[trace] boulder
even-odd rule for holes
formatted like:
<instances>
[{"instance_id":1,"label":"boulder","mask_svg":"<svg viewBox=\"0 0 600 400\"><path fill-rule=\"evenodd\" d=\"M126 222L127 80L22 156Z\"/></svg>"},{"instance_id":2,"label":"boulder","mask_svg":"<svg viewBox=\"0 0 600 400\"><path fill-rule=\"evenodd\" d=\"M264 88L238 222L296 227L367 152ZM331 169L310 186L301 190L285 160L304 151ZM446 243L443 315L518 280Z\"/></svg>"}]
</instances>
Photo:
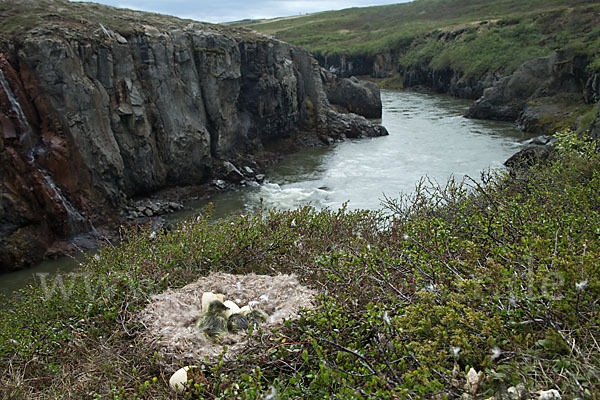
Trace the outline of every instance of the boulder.
<instances>
[{"instance_id":1,"label":"boulder","mask_svg":"<svg viewBox=\"0 0 600 400\"><path fill-rule=\"evenodd\" d=\"M338 139L353 138L372 137L385 136L389 134L386 128L380 125L371 124L368 120L361 116L354 114L341 114L332 110L327 113L328 128L328 134Z\"/></svg>"},{"instance_id":2,"label":"boulder","mask_svg":"<svg viewBox=\"0 0 600 400\"><path fill-rule=\"evenodd\" d=\"M240 172L238 168L234 166L231 162L227 161L223 162L223 169L224 167L223 177L228 180L232 182L239 182L243 180L244 178L243 174Z\"/></svg>"},{"instance_id":3,"label":"boulder","mask_svg":"<svg viewBox=\"0 0 600 400\"><path fill-rule=\"evenodd\" d=\"M329 102L334 105L338 106L339 110L357 114L367 118L381 118L382 114L382 106L379 87L373 82L359 80L355 77L347 78L338 78L328 71L322 69L322 77Z\"/></svg>"},{"instance_id":4,"label":"boulder","mask_svg":"<svg viewBox=\"0 0 600 400\"><path fill-rule=\"evenodd\" d=\"M543 135L531 139L523 143L524 147L504 162L505 166L513 170L528 168L540 161L546 160L550 155L552 151L552 146L556 139L549 135Z\"/></svg>"},{"instance_id":5,"label":"boulder","mask_svg":"<svg viewBox=\"0 0 600 400\"><path fill-rule=\"evenodd\" d=\"M216 188L222 190L226 188L227 187L227 183L223 180L219 179L214 179L212 183Z\"/></svg>"}]
</instances>

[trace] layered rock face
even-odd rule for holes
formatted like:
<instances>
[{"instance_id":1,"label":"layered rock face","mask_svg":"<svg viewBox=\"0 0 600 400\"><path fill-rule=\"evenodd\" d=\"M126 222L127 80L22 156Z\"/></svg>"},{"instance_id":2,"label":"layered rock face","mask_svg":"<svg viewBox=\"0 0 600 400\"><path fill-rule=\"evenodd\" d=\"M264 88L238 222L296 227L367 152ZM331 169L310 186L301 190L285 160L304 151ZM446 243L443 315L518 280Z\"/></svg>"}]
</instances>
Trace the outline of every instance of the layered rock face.
<instances>
[{"instance_id":1,"label":"layered rock face","mask_svg":"<svg viewBox=\"0 0 600 400\"><path fill-rule=\"evenodd\" d=\"M370 75L377 77L374 73L375 63L373 56L363 55L329 55L331 56L317 54L316 57L320 65L322 66L339 77L348 78L353 76Z\"/></svg>"},{"instance_id":2,"label":"layered rock face","mask_svg":"<svg viewBox=\"0 0 600 400\"><path fill-rule=\"evenodd\" d=\"M435 69L427 65L401 65L402 45L409 47L410 43L403 43L399 48L375 55L316 55L322 66L339 77L348 77L354 75L369 75L375 78L383 78L394 86L407 88L422 87L441 93L446 93L456 97L477 100L466 115L473 118L515 121L524 131L551 134L557 129L571 128L576 127L578 117L587 111L591 105L600 100L600 74L589 68L592 59L589 55L575 54L554 54L526 62L514 72L507 76L497 71L491 71L475 76L468 76L451 68ZM456 33L449 32L437 38L450 43L458 38L464 30Z\"/></svg>"},{"instance_id":3,"label":"layered rock face","mask_svg":"<svg viewBox=\"0 0 600 400\"><path fill-rule=\"evenodd\" d=\"M483 94L485 89L493 86L501 77L498 73L487 73L480 77L465 78L463 74L455 71L451 69L435 70L429 67L419 66L412 66L410 67L399 67L399 73L402 78L403 86L407 88L412 87L425 87L433 90L439 93L446 93L456 97L475 100L479 98Z\"/></svg>"},{"instance_id":4,"label":"layered rock face","mask_svg":"<svg viewBox=\"0 0 600 400\"><path fill-rule=\"evenodd\" d=\"M133 21L120 31L91 20L74 21L66 19L29 29L24 35L3 38L0 61L1 132L0 143L1 200L0 205L0 270L7 270L36 261L53 242L90 231L93 226L112 220L127 198L148 193L169 185L199 184L214 176L218 165L234 154L249 154L260 149L267 142L298 136L318 138L386 134L385 129L356 116L343 116L333 111L323 90L318 63L306 51L258 34L169 19L169 27ZM56 1L65 10L81 6ZM106 12L127 14L106 6ZM143 21L136 12L132 20Z\"/></svg>"},{"instance_id":5,"label":"layered rock face","mask_svg":"<svg viewBox=\"0 0 600 400\"><path fill-rule=\"evenodd\" d=\"M450 69L436 70L426 66L411 66L405 67L400 65L399 61L401 50L395 50L375 55L357 55L353 56L339 55L328 56L317 55L320 64L330 72L341 78L346 78L354 76L368 75L374 78L390 78L396 76L403 88L418 87L425 87L440 93L447 93L456 97L476 100L482 95L484 90L490 87L502 77L498 74L488 73L481 77L466 78L462 73Z\"/></svg>"},{"instance_id":6,"label":"layered rock face","mask_svg":"<svg viewBox=\"0 0 600 400\"><path fill-rule=\"evenodd\" d=\"M545 120L550 128L552 120L568 119L571 113L578 111L572 106L599 101L600 93L595 85L596 77L587 73L586 68L589 62L586 57L579 56L575 57L554 53L548 57L535 59L525 63L512 74L499 80L491 87L485 90L483 96L474 103L469 110L467 116L475 118L516 121L527 131L543 130Z\"/></svg>"}]
</instances>

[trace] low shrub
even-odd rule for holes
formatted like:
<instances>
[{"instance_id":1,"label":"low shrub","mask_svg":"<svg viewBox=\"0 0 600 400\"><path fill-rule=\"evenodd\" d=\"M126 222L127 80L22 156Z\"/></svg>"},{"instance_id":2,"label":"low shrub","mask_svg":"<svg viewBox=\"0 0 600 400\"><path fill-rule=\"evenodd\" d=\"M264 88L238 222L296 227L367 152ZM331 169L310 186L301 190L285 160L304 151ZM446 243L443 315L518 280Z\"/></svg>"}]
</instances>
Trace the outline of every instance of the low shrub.
<instances>
[{"instance_id":1,"label":"low shrub","mask_svg":"<svg viewBox=\"0 0 600 400\"><path fill-rule=\"evenodd\" d=\"M238 360L198 360L186 398L456 398L467 392L482 398L506 395L508 388L521 384L530 395L539 390L557 389L565 398L598 398L600 383L599 313L600 283L600 166L596 143L578 138L573 132L565 132L545 163L509 174L499 170L462 183L450 181L445 187L433 187L423 181L412 195L386 200L382 211L316 210L308 206L292 211L263 211L211 222L210 209L168 233L153 234L149 229L124 232L122 246L106 246L84 263L78 273L63 277L62 286L49 279L45 287L31 286L7 302L0 313L0 362L5 370L1 384L4 397L176 398L166 382L172 372L180 367L160 353L147 349L140 337L145 328L137 317L152 294L184 285L214 270L238 273L297 273L302 283L320 291L316 309L303 312L299 319L288 322L273 334L259 334ZM481 373L474 387L465 388L471 368Z\"/></svg>"}]
</instances>

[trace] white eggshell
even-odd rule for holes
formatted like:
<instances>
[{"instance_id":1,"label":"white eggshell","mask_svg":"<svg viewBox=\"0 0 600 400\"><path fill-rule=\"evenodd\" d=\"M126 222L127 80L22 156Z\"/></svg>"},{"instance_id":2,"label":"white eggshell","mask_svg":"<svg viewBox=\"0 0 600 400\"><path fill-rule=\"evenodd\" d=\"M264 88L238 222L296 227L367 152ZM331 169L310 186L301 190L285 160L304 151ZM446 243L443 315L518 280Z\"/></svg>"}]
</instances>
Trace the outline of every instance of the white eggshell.
<instances>
[{"instance_id":1,"label":"white eggshell","mask_svg":"<svg viewBox=\"0 0 600 400\"><path fill-rule=\"evenodd\" d=\"M184 392L186 388L188 379L188 375L187 371L191 368L194 368L194 366L186 366L181 368L174 373L169 380L169 384L172 389L178 392Z\"/></svg>"},{"instance_id":2,"label":"white eggshell","mask_svg":"<svg viewBox=\"0 0 600 400\"><path fill-rule=\"evenodd\" d=\"M227 309L229 310L225 311L225 314L227 318L231 315L233 314L240 313L240 309L238 305L234 302L230 300L228 300L224 302L224 305L229 308Z\"/></svg>"},{"instance_id":3,"label":"white eggshell","mask_svg":"<svg viewBox=\"0 0 600 400\"><path fill-rule=\"evenodd\" d=\"M246 305L242 307L239 312L240 314L245 315L249 314L251 311L251 307L248 305Z\"/></svg>"},{"instance_id":4,"label":"white eggshell","mask_svg":"<svg viewBox=\"0 0 600 400\"><path fill-rule=\"evenodd\" d=\"M562 398L560 394L557 390L553 389L546 391L538 391L539 395L538 400L561 400Z\"/></svg>"},{"instance_id":5,"label":"white eggshell","mask_svg":"<svg viewBox=\"0 0 600 400\"><path fill-rule=\"evenodd\" d=\"M202 311L204 312L208 311L209 304L214 301L219 300L217 296L214 293L210 292L204 292L201 299Z\"/></svg>"}]
</instances>

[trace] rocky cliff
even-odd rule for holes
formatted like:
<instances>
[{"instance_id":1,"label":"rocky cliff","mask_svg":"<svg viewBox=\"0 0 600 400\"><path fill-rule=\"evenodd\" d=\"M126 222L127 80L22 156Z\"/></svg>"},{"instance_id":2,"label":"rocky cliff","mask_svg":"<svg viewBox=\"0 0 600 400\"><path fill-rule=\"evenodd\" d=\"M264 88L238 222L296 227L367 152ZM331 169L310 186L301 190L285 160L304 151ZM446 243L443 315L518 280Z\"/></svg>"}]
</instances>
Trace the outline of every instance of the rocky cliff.
<instances>
[{"instance_id":1,"label":"rocky cliff","mask_svg":"<svg viewBox=\"0 0 600 400\"><path fill-rule=\"evenodd\" d=\"M520 66L514 73L499 80L492 86L484 91L483 95L470 107L467 116L477 118L516 121L524 130L534 132L553 133L558 128L573 128L577 123L576 119L589 110L592 104L600 100L600 92L598 88L598 74L590 73L587 67L590 62L589 57L554 53L549 56L529 61Z\"/></svg>"},{"instance_id":2,"label":"rocky cliff","mask_svg":"<svg viewBox=\"0 0 600 400\"><path fill-rule=\"evenodd\" d=\"M414 65L410 66L402 66L399 60L402 50L397 50L373 55L338 55L326 56L317 54L316 58L323 67L339 77L348 77L366 75L383 80L384 84L390 77L396 86L407 88L424 87L440 93L446 93L461 98L477 100L486 88L490 87L503 76L496 73L488 73L478 77L465 77L463 73L448 68L437 70L427 66Z\"/></svg>"},{"instance_id":3,"label":"rocky cliff","mask_svg":"<svg viewBox=\"0 0 600 400\"><path fill-rule=\"evenodd\" d=\"M355 113L363 116L367 118L377 119L382 117L382 106L379 86L375 83L369 81L359 80L355 77L347 78L341 78L329 71L323 68L321 71L321 77L329 102L336 107L338 111Z\"/></svg>"},{"instance_id":4,"label":"rocky cliff","mask_svg":"<svg viewBox=\"0 0 600 400\"><path fill-rule=\"evenodd\" d=\"M323 90L318 64L307 51L259 34L161 16L84 3L42 0L37 2L5 1L0 6L0 14L4 19L0 40L0 177L0 270L7 270L38 261L53 243L92 231L94 226L111 222L130 197L149 193L166 186L197 184L218 176L226 161L240 154L252 154L262 149L265 144L291 138L304 141L386 134L385 129L355 115L343 115L333 111Z\"/></svg>"},{"instance_id":5,"label":"rocky cliff","mask_svg":"<svg viewBox=\"0 0 600 400\"><path fill-rule=\"evenodd\" d=\"M469 76L449 68L439 69L421 65L401 66L398 60L399 54L393 51L377 55L331 56L316 56L323 67L341 77L356 75L369 75L375 78L381 78L384 84L389 81L403 88L423 87L441 93L445 93L461 98L477 100L466 115L473 118L513 121L526 131L551 135L556 129L573 128L578 127L578 121L584 114L589 113L592 105L600 100L600 74L590 70L591 57L579 54L563 53L554 53L546 57L534 59L524 63L514 72L508 75L503 75L498 72L486 72L479 76Z\"/></svg>"}]
</instances>

